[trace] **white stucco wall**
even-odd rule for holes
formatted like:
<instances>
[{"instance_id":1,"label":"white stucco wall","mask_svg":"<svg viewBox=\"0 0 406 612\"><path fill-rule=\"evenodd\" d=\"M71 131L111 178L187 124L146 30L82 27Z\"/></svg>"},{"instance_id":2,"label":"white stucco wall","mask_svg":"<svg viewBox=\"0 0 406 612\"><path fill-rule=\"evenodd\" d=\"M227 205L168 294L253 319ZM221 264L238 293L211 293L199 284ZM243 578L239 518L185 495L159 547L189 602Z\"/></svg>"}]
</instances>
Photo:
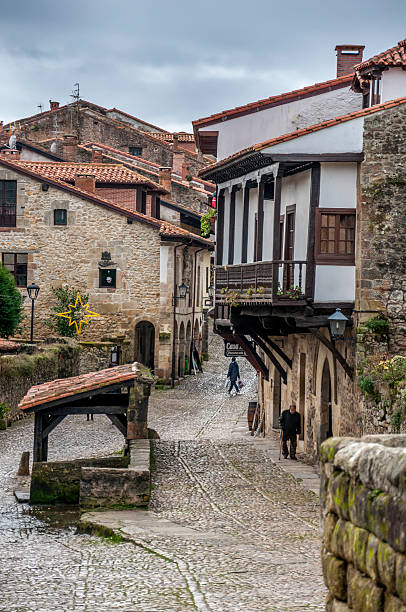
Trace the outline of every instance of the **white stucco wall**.
<instances>
[{"instance_id":1,"label":"white stucco wall","mask_svg":"<svg viewBox=\"0 0 406 612\"><path fill-rule=\"evenodd\" d=\"M355 301L355 266L345 266L317 265L315 277L315 302L334 302Z\"/></svg>"},{"instance_id":2,"label":"white stucco wall","mask_svg":"<svg viewBox=\"0 0 406 612\"><path fill-rule=\"evenodd\" d=\"M168 283L168 271L169 253L170 247L161 244L160 249L160 283Z\"/></svg>"},{"instance_id":3,"label":"white stucco wall","mask_svg":"<svg viewBox=\"0 0 406 612\"><path fill-rule=\"evenodd\" d=\"M362 117L354 119L295 138L272 146L263 150L262 153L279 153L283 154L292 153L301 153L312 154L358 152L362 152L363 142L363 125L364 121Z\"/></svg>"},{"instance_id":4,"label":"white stucco wall","mask_svg":"<svg viewBox=\"0 0 406 612\"><path fill-rule=\"evenodd\" d=\"M200 129L200 131L218 131L218 144L217 159L220 160L246 147L307 126L317 124L325 120L351 112L362 108L362 95L352 92L347 85L343 88L277 106L243 116L230 119Z\"/></svg>"},{"instance_id":5,"label":"white stucco wall","mask_svg":"<svg viewBox=\"0 0 406 612\"><path fill-rule=\"evenodd\" d=\"M255 213L257 212L258 194L258 188L251 188L250 191L250 197L248 230L247 253L247 262L254 262L254 245L255 223Z\"/></svg>"},{"instance_id":6,"label":"white stucco wall","mask_svg":"<svg viewBox=\"0 0 406 612\"><path fill-rule=\"evenodd\" d=\"M239 189L236 193L235 202L235 225L234 248L234 263L241 263L242 241L242 232L243 210L243 189Z\"/></svg>"},{"instance_id":7,"label":"white stucco wall","mask_svg":"<svg viewBox=\"0 0 406 612\"><path fill-rule=\"evenodd\" d=\"M357 163L348 163L350 162L338 163L321 163L320 191L320 208L356 208L357 200Z\"/></svg>"},{"instance_id":8,"label":"white stucco wall","mask_svg":"<svg viewBox=\"0 0 406 612\"><path fill-rule=\"evenodd\" d=\"M264 200L264 213L263 254L263 260L268 261L273 260L273 230L274 208L274 200Z\"/></svg>"},{"instance_id":9,"label":"white stucco wall","mask_svg":"<svg viewBox=\"0 0 406 612\"><path fill-rule=\"evenodd\" d=\"M384 102L406 96L406 71L399 67L394 67L382 73L382 87L381 102Z\"/></svg>"},{"instance_id":10,"label":"white stucco wall","mask_svg":"<svg viewBox=\"0 0 406 612\"><path fill-rule=\"evenodd\" d=\"M223 251L222 264L225 265L228 263L228 255L229 233L229 212L230 194L230 190L227 189L225 192L224 203L224 226Z\"/></svg>"},{"instance_id":11,"label":"white stucco wall","mask_svg":"<svg viewBox=\"0 0 406 612\"><path fill-rule=\"evenodd\" d=\"M23 146L21 150L20 156L20 160L25 161L38 161L53 162L50 158L46 156L31 150Z\"/></svg>"}]
</instances>

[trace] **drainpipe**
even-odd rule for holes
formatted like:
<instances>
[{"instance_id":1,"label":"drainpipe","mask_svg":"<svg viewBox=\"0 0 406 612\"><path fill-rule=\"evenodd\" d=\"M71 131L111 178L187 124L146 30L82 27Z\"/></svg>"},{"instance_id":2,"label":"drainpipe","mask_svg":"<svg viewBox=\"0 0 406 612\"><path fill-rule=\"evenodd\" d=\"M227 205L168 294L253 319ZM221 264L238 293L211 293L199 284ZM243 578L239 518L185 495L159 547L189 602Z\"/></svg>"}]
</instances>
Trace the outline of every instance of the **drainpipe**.
<instances>
[{"instance_id":1,"label":"drainpipe","mask_svg":"<svg viewBox=\"0 0 406 612\"><path fill-rule=\"evenodd\" d=\"M185 245L181 243L176 245L174 249L174 264L173 271L174 269L173 284L173 317L172 340L172 351L171 374L171 385L174 389L175 381L175 370L176 366L175 361L176 353L175 336L176 318L177 286L177 255L176 250L180 247Z\"/></svg>"},{"instance_id":2,"label":"drainpipe","mask_svg":"<svg viewBox=\"0 0 406 612\"><path fill-rule=\"evenodd\" d=\"M189 349L190 352L189 357L189 373L191 373L192 367L192 355L194 343L194 320L196 304L196 279L197 257L198 253L206 249L202 248L195 251L194 256L193 284L193 289L192 312L192 322L191 339L191 343Z\"/></svg>"}]
</instances>

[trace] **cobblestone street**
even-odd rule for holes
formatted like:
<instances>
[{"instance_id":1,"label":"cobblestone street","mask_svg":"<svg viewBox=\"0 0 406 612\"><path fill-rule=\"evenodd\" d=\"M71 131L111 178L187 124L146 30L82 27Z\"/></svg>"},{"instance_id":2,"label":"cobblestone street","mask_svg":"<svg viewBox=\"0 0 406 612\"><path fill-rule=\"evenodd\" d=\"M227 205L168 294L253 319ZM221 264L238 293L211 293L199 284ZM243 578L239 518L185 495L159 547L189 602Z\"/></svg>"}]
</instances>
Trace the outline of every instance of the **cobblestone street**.
<instances>
[{"instance_id":1,"label":"cobblestone street","mask_svg":"<svg viewBox=\"0 0 406 612\"><path fill-rule=\"evenodd\" d=\"M321 575L318 497L285 469L277 459L277 441L254 439L246 433L246 412L248 399L255 394L256 373L240 359L241 375L246 384L240 397L229 397L223 388L228 360L222 357L219 339L211 338L211 357L204 375L187 377L175 390L156 390L151 398L149 423L162 437L154 443L153 489L149 512L137 511L140 518L134 529L130 511L120 513L119 527L124 541L77 534L75 514L33 509L15 502L13 492L20 453L32 447L33 422L27 419L0 433L0 485L1 489L0 544L2 552L0 606L2 612L67 611L108 612L114 610L149 612L173 612L186 610L263 612L276 610L299 611L324 609L325 591ZM94 423L87 423L85 417L69 417L51 435L49 459L107 454L117 451L123 444L122 437L106 418L96 416ZM117 528L117 513L111 512L111 527Z\"/></svg>"}]
</instances>

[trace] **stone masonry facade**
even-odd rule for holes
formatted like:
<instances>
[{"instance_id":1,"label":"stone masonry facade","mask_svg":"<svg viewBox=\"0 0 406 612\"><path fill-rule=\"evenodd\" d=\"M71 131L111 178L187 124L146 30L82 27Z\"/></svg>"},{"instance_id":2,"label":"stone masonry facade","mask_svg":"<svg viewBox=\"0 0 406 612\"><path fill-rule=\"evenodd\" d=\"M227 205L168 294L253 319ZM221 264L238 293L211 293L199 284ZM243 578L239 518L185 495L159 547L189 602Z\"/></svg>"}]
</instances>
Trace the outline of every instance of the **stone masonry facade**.
<instances>
[{"instance_id":1,"label":"stone masonry facade","mask_svg":"<svg viewBox=\"0 0 406 612\"><path fill-rule=\"evenodd\" d=\"M324 533L322 559L324 579L329 592L325 609L330 612L376 612L382 610L386 612L401 612L406 610L406 465L405 458L406 436L394 435L375 436L371 435L360 439L348 438L331 438L321 446L321 498Z\"/></svg>"}]
</instances>

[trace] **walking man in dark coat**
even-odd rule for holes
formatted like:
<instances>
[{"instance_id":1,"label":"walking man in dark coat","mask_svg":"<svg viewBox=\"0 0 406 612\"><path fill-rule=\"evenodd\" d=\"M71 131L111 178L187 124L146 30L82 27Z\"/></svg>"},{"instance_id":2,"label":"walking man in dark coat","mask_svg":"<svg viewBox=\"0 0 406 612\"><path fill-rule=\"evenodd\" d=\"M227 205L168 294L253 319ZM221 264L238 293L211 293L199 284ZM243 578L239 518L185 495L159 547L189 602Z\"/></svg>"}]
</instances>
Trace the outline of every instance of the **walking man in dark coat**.
<instances>
[{"instance_id":1,"label":"walking man in dark coat","mask_svg":"<svg viewBox=\"0 0 406 612\"><path fill-rule=\"evenodd\" d=\"M239 367L236 361L236 357L232 357L231 363L230 363L227 376L231 382L228 392L230 394L234 386L237 394L239 394L240 390L237 384L237 381L240 377L239 371Z\"/></svg>"},{"instance_id":2,"label":"walking man in dark coat","mask_svg":"<svg viewBox=\"0 0 406 612\"><path fill-rule=\"evenodd\" d=\"M300 414L296 410L295 404L292 404L289 409L282 412L280 419L280 424L282 431L282 453L285 459L287 459L289 453L287 443L290 440L290 459L297 460L296 456L297 440L297 435L301 433L301 423Z\"/></svg>"}]
</instances>

